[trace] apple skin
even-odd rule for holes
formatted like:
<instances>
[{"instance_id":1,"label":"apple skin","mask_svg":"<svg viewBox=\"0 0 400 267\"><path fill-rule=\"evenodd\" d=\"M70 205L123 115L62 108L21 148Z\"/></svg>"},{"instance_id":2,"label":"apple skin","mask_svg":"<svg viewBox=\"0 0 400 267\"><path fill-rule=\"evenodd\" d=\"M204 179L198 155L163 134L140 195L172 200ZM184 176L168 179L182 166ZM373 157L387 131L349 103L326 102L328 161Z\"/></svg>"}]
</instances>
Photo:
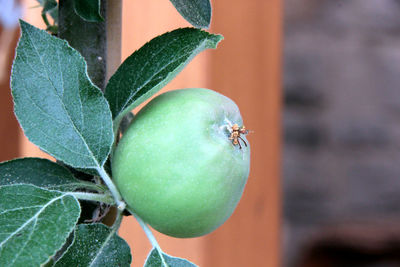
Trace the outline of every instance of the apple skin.
<instances>
[{"instance_id":1,"label":"apple skin","mask_svg":"<svg viewBox=\"0 0 400 267\"><path fill-rule=\"evenodd\" d=\"M212 90L197 89L182 89L165 93L153 99L137 114L116 148L112 163L113 178L123 198L137 215L159 232L175 237L196 237L210 233L226 221L233 212L241 197L249 174L250 158L250 149L248 141L242 136L247 143L247 147L242 143L242 149L233 145L227 123L243 125L238 107L232 100Z\"/></svg>"}]
</instances>

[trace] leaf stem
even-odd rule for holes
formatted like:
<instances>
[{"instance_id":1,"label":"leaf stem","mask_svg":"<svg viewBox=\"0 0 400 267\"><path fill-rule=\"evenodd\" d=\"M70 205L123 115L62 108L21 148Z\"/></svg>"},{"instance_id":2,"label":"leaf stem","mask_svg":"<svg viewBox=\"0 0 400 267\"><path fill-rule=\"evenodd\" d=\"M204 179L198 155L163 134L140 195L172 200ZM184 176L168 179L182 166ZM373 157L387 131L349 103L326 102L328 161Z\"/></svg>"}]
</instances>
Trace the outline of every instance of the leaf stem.
<instances>
[{"instance_id":1,"label":"leaf stem","mask_svg":"<svg viewBox=\"0 0 400 267\"><path fill-rule=\"evenodd\" d=\"M109 195L103 194L90 193L82 192L71 192L70 194L81 200L85 200L102 202L110 205L114 205L115 203L115 201L113 197Z\"/></svg>"},{"instance_id":2,"label":"leaf stem","mask_svg":"<svg viewBox=\"0 0 400 267\"><path fill-rule=\"evenodd\" d=\"M164 266L168 266L165 261L163 254L163 252L159 245L157 241L147 224L135 213L128 207L128 211L133 215L138 222L141 227L145 233L147 237L152 245L157 251L162 261L163 265Z\"/></svg>"},{"instance_id":3,"label":"leaf stem","mask_svg":"<svg viewBox=\"0 0 400 267\"><path fill-rule=\"evenodd\" d=\"M51 26L50 25L50 24L47 18L46 12L43 12L43 10L41 15L43 20L47 27Z\"/></svg>"},{"instance_id":4,"label":"leaf stem","mask_svg":"<svg viewBox=\"0 0 400 267\"><path fill-rule=\"evenodd\" d=\"M118 190L108 174L106 172L104 169L104 167L97 167L96 169L100 176L111 192L114 198L117 205L118 210L122 211L125 209L126 205L127 204L123 201L121 196Z\"/></svg>"},{"instance_id":5,"label":"leaf stem","mask_svg":"<svg viewBox=\"0 0 400 267\"><path fill-rule=\"evenodd\" d=\"M82 187L84 187L83 188L92 190L105 193L106 192L108 191L106 187L104 185L92 183L93 182L83 181L83 180L77 185Z\"/></svg>"}]
</instances>

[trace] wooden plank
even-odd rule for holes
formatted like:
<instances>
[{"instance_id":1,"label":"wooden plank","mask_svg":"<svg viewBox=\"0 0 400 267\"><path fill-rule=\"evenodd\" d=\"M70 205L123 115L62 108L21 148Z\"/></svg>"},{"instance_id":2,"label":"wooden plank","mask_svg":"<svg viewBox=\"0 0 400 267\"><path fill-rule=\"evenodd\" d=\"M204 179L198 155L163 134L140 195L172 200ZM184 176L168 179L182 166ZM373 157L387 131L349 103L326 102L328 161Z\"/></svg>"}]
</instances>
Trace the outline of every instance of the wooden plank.
<instances>
[{"instance_id":1,"label":"wooden plank","mask_svg":"<svg viewBox=\"0 0 400 267\"><path fill-rule=\"evenodd\" d=\"M280 0L254 0L252 1L213 1L214 14L211 31L222 33L225 37L216 53L212 56L210 70L212 88L232 98L239 105L246 126L255 132L249 136L252 152L251 174L242 199L237 209L231 218L219 229L207 237L205 266L209 267L240 266L266 266L270 267L279 266L280 197L280 126L281 78L281 46L282 9Z\"/></svg>"},{"instance_id":2,"label":"wooden plank","mask_svg":"<svg viewBox=\"0 0 400 267\"><path fill-rule=\"evenodd\" d=\"M53 159L51 156L41 150L27 139L23 132L21 128L19 128L19 157L39 157L44 158ZM38 2L35 0L24 0L25 9L24 12L24 20L29 23L44 30L45 26L40 14L41 12L41 8L31 8L38 6Z\"/></svg>"},{"instance_id":3,"label":"wooden plank","mask_svg":"<svg viewBox=\"0 0 400 267\"><path fill-rule=\"evenodd\" d=\"M122 54L122 58L125 58L138 49L148 41L156 36L180 27L186 27L190 26L179 14L173 7L169 1L152 1L131 0L123 2ZM188 258L200 266L206 266L203 261L204 257L204 238L181 239L173 238L154 232L159 243L163 250L168 253L175 256ZM173 89L178 89L188 87L206 87L207 83L207 71L209 56L209 52L203 52L190 63L177 78L172 81L162 92ZM124 220L121 228L119 232L130 244L133 256L133 266L141 266L145 260L147 255L152 248L143 231L134 219L130 216Z\"/></svg>"},{"instance_id":4,"label":"wooden plank","mask_svg":"<svg viewBox=\"0 0 400 267\"><path fill-rule=\"evenodd\" d=\"M14 115L10 86L10 78L12 61L14 57L14 52L19 35L19 31L17 27L13 29L5 29L0 26L0 99L0 148L1 146L0 155L0 162L18 157L19 147L19 128L18 123Z\"/></svg>"}]
</instances>

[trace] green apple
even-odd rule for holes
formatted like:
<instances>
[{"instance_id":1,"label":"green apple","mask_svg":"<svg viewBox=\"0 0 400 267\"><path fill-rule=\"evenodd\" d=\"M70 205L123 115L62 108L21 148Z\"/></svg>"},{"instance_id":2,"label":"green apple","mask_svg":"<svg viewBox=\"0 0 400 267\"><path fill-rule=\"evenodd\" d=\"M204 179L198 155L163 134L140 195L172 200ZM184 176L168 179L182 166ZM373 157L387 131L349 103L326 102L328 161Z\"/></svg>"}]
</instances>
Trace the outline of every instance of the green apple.
<instances>
[{"instance_id":1,"label":"green apple","mask_svg":"<svg viewBox=\"0 0 400 267\"><path fill-rule=\"evenodd\" d=\"M153 99L137 114L120 141L113 156L112 165L113 178L125 201L131 209L147 223L160 232L175 237L194 237L204 235L214 230L227 220L233 212L240 199L249 174L250 156L250 148L244 134L240 135L243 140L237 139L241 144L235 144L230 138L233 124L242 125L242 119L238 108L232 100L216 92L206 89L183 89L165 93Z\"/></svg>"}]
</instances>

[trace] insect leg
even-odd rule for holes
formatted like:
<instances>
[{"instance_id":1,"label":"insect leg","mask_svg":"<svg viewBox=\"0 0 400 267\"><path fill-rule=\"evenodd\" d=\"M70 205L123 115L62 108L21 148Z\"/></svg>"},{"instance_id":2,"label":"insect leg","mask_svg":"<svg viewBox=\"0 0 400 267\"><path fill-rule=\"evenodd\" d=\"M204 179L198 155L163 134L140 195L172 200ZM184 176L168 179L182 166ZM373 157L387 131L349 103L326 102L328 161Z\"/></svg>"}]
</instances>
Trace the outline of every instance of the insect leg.
<instances>
[{"instance_id":1,"label":"insect leg","mask_svg":"<svg viewBox=\"0 0 400 267\"><path fill-rule=\"evenodd\" d=\"M245 140L239 136L238 137L239 139L243 141L246 147L247 147L247 144ZM239 141L239 143L240 143L240 142Z\"/></svg>"}]
</instances>

